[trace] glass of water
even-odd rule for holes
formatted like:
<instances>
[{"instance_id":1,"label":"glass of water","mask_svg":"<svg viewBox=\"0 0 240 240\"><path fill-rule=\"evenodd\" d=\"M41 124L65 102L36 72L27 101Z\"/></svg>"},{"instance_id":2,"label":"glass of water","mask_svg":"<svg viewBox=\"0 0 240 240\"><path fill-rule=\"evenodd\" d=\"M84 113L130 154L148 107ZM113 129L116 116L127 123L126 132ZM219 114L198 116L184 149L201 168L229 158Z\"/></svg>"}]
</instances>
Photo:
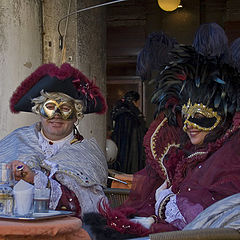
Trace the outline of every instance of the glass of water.
<instances>
[{"instance_id":1,"label":"glass of water","mask_svg":"<svg viewBox=\"0 0 240 240\"><path fill-rule=\"evenodd\" d=\"M39 188L34 190L34 212L37 213L45 213L49 211L50 192L50 188Z\"/></svg>"}]
</instances>

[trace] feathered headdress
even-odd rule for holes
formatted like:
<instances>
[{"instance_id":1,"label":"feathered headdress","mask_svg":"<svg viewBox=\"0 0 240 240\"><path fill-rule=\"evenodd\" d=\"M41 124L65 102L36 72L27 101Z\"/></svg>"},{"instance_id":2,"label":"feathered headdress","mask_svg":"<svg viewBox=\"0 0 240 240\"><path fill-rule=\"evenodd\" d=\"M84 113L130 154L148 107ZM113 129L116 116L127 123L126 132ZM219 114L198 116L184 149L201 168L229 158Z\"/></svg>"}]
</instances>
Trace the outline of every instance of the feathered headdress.
<instances>
[{"instance_id":1,"label":"feathered headdress","mask_svg":"<svg viewBox=\"0 0 240 240\"><path fill-rule=\"evenodd\" d=\"M154 32L148 35L148 36L145 43L143 48L139 53L137 59L136 71L136 75L140 76L143 81L147 80L147 81L151 80L152 71L156 70L159 71L164 66L169 63L170 59L168 54L169 50L171 50L176 43L177 45L177 41L171 38L161 31L162 32Z\"/></svg>"},{"instance_id":2,"label":"feathered headdress","mask_svg":"<svg viewBox=\"0 0 240 240\"><path fill-rule=\"evenodd\" d=\"M221 87L225 88L225 85L219 76L225 76L228 67L229 60L228 39L222 27L215 23L207 23L201 25L196 32L193 43L193 47L180 45L180 46L175 45L174 49L170 51L170 55L169 57L172 61L156 79L157 86L152 98L152 102L158 105L156 115L164 109L168 109L174 121L175 110L180 108L179 102L180 98L180 94L184 89L187 83L186 79L193 79L197 89L207 86L207 79L209 79L210 75L215 75L215 84L218 80ZM224 90L223 95L220 99L216 95L216 106L220 100L224 98ZM231 76L232 68L229 73ZM205 97L209 99L209 95Z\"/></svg>"},{"instance_id":3,"label":"feathered headdress","mask_svg":"<svg viewBox=\"0 0 240 240\"><path fill-rule=\"evenodd\" d=\"M229 59L228 39L226 34L224 30L221 26L216 23L204 23L206 24L201 24L199 28L197 30L194 37L193 46L198 53L204 56L209 57L216 57L220 59L218 60L227 63Z\"/></svg>"},{"instance_id":4,"label":"feathered headdress","mask_svg":"<svg viewBox=\"0 0 240 240\"><path fill-rule=\"evenodd\" d=\"M84 114L91 113L95 112L100 114L105 112L107 108L106 102L98 87L91 81L81 72L78 69L74 68L68 63L63 63L60 68L53 64L45 64L41 66L36 70L28 77L23 81L13 94L10 100L10 108L13 113L17 113L20 111L31 112L33 106L32 99L40 96L41 89L45 92L60 92L66 94L72 98L82 100L84 109Z\"/></svg>"},{"instance_id":5,"label":"feathered headdress","mask_svg":"<svg viewBox=\"0 0 240 240\"><path fill-rule=\"evenodd\" d=\"M219 115L225 117L229 114L233 114L239 110L239 84L240 82L239 75L236 70L229 65L221 62L218 57L204 56L195 51L195 49L191 46L178 45L171 53L174 60L160 75L158 79L158 86L152 98L153 103L158 104L158 111L164 109L169 100L173 98L179 100L179 105L186 104L190 97L192 103L201 103L208 107L210 107L217 111Z\"/></svg>"}]
</instances>

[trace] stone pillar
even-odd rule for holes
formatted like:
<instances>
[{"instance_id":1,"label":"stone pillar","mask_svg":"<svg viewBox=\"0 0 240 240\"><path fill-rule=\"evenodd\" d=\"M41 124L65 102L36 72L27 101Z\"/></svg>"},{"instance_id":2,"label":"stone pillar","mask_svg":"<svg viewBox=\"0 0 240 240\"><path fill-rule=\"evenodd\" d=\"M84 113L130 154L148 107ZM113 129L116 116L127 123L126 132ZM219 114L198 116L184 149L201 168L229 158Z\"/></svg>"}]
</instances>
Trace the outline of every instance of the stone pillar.
<instances>
[{"instance_id":1,"label":"stone pillar","mask_svg":"<svg viewBox=\"0 0 240 240\"><path fill-rule=\"evenodd\" d=\"M101 7L78 13L78 22L77 31L78 35L77 48L77 64L80 70L91 79L96 81L96 83L100 88L100 89L105 97L106 95L106 30L105 7ZM86 137L95 137L98 143L104 151L105 150L106 134L106 115L88 114L83 118L79 125L80 132ZM82 0L78 2L78 9L81 9L99 4L99 0Z\"/></svg>"},{"instance_id":2,"label":"stone pillar","mask_svg":"<svg viewBox=\"0 0 240 240\"><path fill-rule=\"evenodd\" d=\"M42 39L41 35L42 31L42 21L41 0L0 0L0 38L1 42L0 47L0 98L0 138L4 137L14 129L18 127L30 124L36 121L36 116L31 113L26 113L12 114L9 109L9 100L13 92L20 83L23 80L42 63Z\"/></svg>"},{"instance_id":3,"label":"stone pillar","mask_svg":"<svg viewBox=\"0 0 240 240\"><path fill-rule=\"evenodd\" d=\"M77 30L77 14L64 18L68 14L76 11L76 0L44 0L43 3L43 63L55 63L58 67L64 62L69 62L72 66L77 67L76 62ZM63 47L61 50L59 46L60 45L58 27L58 23L60 33L63 37Z\"/></svg>"}]
</instances>

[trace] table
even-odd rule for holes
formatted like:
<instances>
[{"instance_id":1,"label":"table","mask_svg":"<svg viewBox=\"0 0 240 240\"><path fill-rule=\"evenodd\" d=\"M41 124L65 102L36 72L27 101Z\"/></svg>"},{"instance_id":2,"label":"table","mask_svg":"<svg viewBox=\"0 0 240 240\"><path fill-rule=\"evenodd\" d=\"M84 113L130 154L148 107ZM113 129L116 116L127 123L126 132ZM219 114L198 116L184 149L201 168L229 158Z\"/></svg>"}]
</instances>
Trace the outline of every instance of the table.
<instances>
[{"instance_id":1,"label":"table","mask_svg":"<svg viewBox=\"0 0 240 240\"><path fill-rule=\"evenodd\" d=\"M111 186L111 188L116 188L127 189L131 189L132 185L133 178L133 174L117 173L111 175L115 176L113 177L115 178L125 182L126 184L113 180Z\"/></svg>"},{"instance_id":2,"label":"table","mask_svg":"<svg viewBox=\"0 0 240 240\"><path fill-rule=\"evenodd\" d=\"M36 220L32 221L28 220L27 221L23 220L12 220L0 219L0 240L91 240L87 232L82 228L82 224L81 220L75 217L68 216L62 217L43 220Z\"/></svg>"}]
</instances>

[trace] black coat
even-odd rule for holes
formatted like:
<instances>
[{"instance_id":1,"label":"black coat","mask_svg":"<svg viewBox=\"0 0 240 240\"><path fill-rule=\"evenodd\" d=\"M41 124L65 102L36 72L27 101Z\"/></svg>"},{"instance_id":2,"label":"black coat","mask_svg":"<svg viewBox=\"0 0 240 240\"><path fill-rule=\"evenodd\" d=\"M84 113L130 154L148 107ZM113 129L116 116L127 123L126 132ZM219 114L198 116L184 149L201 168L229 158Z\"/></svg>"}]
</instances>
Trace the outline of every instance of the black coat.
<instances>
[{"instance_id":1,"label":"black coat","mask_svg":"<svg viewBox=\"0 0 240 240\"><path fill-rule=\"evenodd\" d=\"M144 168L145 164L145 155L143 145L143 139L146 132L146 124L143 115L137 107L130 101L124 101L120 100L117 104L112 111L112 118L115 124L113 129L112 138L118 146L118 152L117 159L112 168L125 173L134 173Z\"/></svg>"}]
</instances>

